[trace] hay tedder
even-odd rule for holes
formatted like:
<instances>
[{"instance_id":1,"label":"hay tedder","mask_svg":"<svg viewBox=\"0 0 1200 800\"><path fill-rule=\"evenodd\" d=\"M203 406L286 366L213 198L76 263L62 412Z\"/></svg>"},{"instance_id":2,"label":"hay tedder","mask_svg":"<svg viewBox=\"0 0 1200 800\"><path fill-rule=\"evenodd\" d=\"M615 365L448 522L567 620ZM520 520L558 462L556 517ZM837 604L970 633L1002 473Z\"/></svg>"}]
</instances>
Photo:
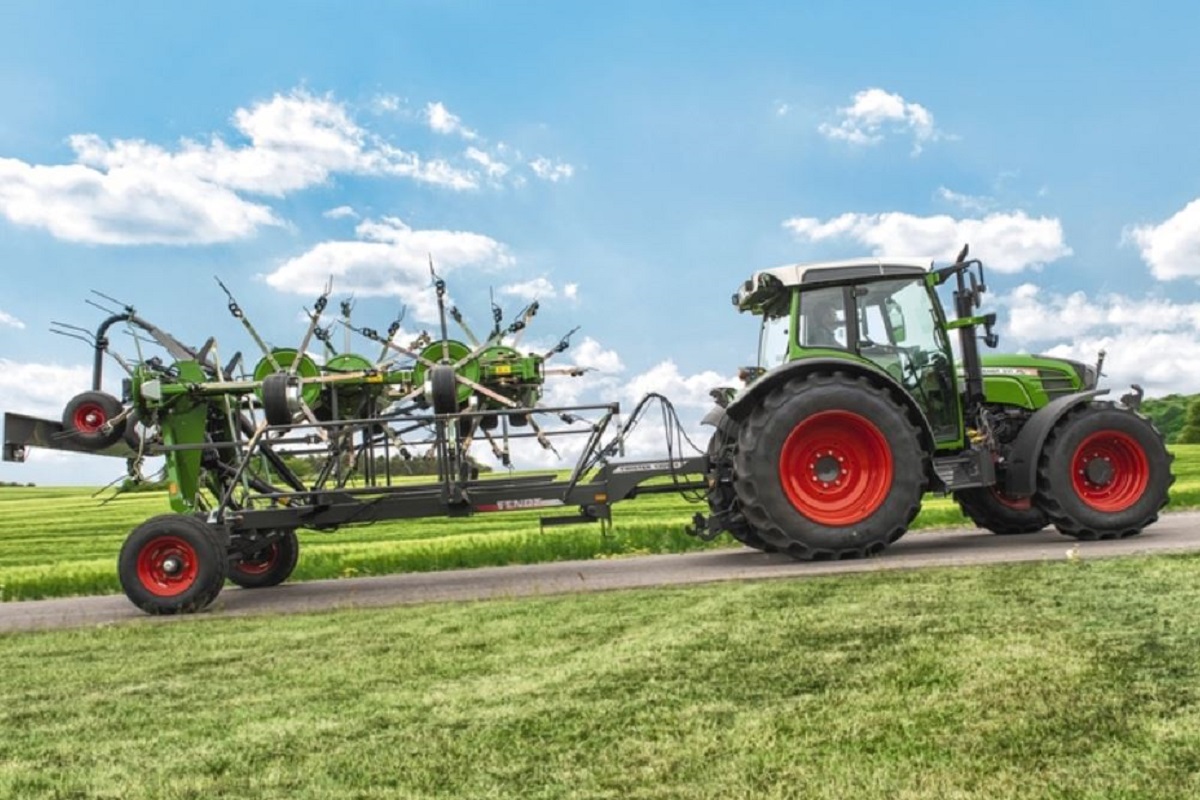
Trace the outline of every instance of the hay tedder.
<instances>
[{"instance_id":1,"label":"hay tedder","mask_svg":"<svg viewBox=\"0 0 1200 800\"><path fill-rule=\"evenodd\" d=\"M1050 525L1078 540L1124 537L1140 533L1167 503L1172 461L1160 434L1140 412L1140 387L1112 403L1098 386L1102 366L1032 355L980 355L978 342L996 346L995 314L977 314L985 288L983 265L964 249L953 264L932 269L928 260L876 258L759 270L732 297L737 309L762 317L759 364L742 369L743 388L714 388L717 405L704 421L715 428L705 453L684 455L688 442L667 399L651 394L619 425L616 403L565 407L541 406L546 377L580 375L580 368L546 366L569 346L569 334L543 354L520 349L519 342L538 305L533 302L506 327L496 306L489 335L477 338L446 298L446 284L431 271L441 330L401 343L399 320L382 333L352 325L350 303L341 306L346 345L338 353L323 322L329 290L308 311L308 327L297 348L272 348L264 342L227 289L228 307L261 351L251 367L238 354L223 363L212 338L194 350L126 308L113 309L94 334L69 325L59 331L86 340L95 353L93 387L67 403L61 422L6 414L3 458L20 461L31 446L122 456L134 481L146 456L163 456L172 514L152 518L132 531L119 555L119 577L129 599L149 613L193 612L213 602L227 579L243 587L270 587L288 578L298 561L297 528L325 530L388 519L561 507L570 512L541 518L542 525L611 521L611 504L645 493L678 492L707 503L709 514L696 514L690 532L707 540L726 533L750 547L807 560L877 555L905 533L929 490L953 495L975 525L998 534L1029 533ZM511 442L553 449L558 436L582 436L579 458L569 475L480 475L471 447L487 447L500 466L511 464ZM666 457L652 461L616 461L633 429L653 402L662 403ZM126 371L121 398L102 392L103 365L109 356ZM418 483L396 480L415 453L424 456L436 478ZM109 344L114 326L126 328L139 350L136 358L121 357ZM946 317L937 290L952 286L955 318ZM350 351L350 335L369 344L373 357ZM447 319L455 321L463 338L450 338ZM166 354L146 357L143 343Z\"/></svg>"},{"instance_id":2,"label":"hay tedder","mask_svg":"<svg viewBox=\"0 0 1200 800\"><path fill-rule=\"evenodd\" d=\"M430 270L439 313L440 336L422 333L403 342L400 318L382 332L352 324L352 302L340 304L346 345L338 352L332 325L322 326L329 303L329 289L307 310L308 326L297 348L272 348L261 337L227 287L228 307L260 351L251 365L239 353L222 362L214 338L194 349L111 298L89 302L111 313L95 331L59 324L57 331L86 341L94 352L93 387L69 400L59 422L10 413L5 415L4 460L23 461L29 446L115 456L127 459L126 484L139 483L145 458L164 456L165 483L173 513L150 519L129 534L118 559L119 578L130 601L151 614L201 610L216 598L227 579L246 588L274 586L289 577L298 562L297 529L331 530L350 524L395 519L562 507L563 513L540 518L541 526L583 523L610 524L612 503L640 494L703 489L704 456L680 457L686 439L666 398L649 394L619 426L619 405L542 406L546 378L582 376L583 368L547 364L569 347L571 332L543 354L521 349L519 340L539 308L535 300L505 326L501 310L493 304L493 326L487 336L477 337L446 296L446 283ZM554 451L562 436L583 444L570 476L483 474L471 450L486 446L497 464L507 466L522 443ZM632 430L657 401L670 422L666 460L613 462ZM120 398L103 390L105 361L111 358L125 371ZM124 357L113 346L113 330L129 332L138 354ZM350 350L351 335L368 345L372 356ZM448 319L455 321L462 338L450 338Z\"/></svg>"}]
</instances>

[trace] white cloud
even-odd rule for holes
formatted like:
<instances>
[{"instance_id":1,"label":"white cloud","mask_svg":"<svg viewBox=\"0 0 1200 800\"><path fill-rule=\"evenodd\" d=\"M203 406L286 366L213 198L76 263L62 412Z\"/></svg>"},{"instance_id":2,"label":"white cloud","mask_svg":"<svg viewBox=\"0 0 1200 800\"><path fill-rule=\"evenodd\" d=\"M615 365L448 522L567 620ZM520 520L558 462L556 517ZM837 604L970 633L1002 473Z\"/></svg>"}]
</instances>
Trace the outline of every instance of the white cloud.
<instances>
[{"instance_id":1,"label":"white cloud","mask_svg":"<svg viewBox=\"0 0 1200 800\"><path fill-rule=\"evenodd\" d=\"M574 166L565 162L556 161L543 157L538 157L528 163L530 167L538 178L552 182L564 181L573 177L575 170Z\"/></svg>"},{"instance_id":2,"label":"white cloud","mask_svg":"<svg viewBox=\"0 0 1200 800\"><path fill-rule=\"evenodd\" d=\"M851 105L838 109L836 124L825 122L818 127L820 133L828 138L862 146L879 144L890 133L899 133L912 136L913 142L912 155L919 155L926 143L949 137L936 128L932 113L918 103L906 101L901 95L888 92L879 88L869 88L854 95Z\"/></svg>"},{"instance_id":3,"label":"white cloud","mask_svg":"<svg viewBox=\"0 0 1200 800\"><path fill-rule=\"evenodd\" d=\"M538 277L533 279L500 287L499 292L506 295L519 297L528 301L553 299L561 297L571 301L578 301L578 285L574 283L565 284L561 288L557 287L548 279L544 277Z\"/></svg>"},{"instance_id":4,"label":"white cloud","mask_svg":"<svg viewBox=\"0 0 1200 800\"><path fill-rule=\"evenodd\" d=\"M65 366L55 364L25 363L0 358L0 397L4 398L3 411L9 411L57 420L61 418L64 407L70 398L91 388L92 372L91 368L79 365Z\"/></svg>"},{"instance_id":5,"label":"white cloud","mask_svg":"<svg viewBox=\"0 0 1200 800\"><path fill-rule=\"evenodd\" d=\"M1072 254L1072 250L1064 242L1062 226L1058 219L1045 217L1031 218L1022 211L989 214L981 219L970 218L958 219L945 215L921 217L901 212L891 212L879 214L847 213L825 221L808 217L797 217L786 220L783 225L800 239L815 242L837 239L848 239L873 248L873 254L891 256L928 256L938 259L952 259L964 243L970 243L972 254L981 258L988 267L1004 273L1013 273L1048 263Z\"/></svg>"},{"instance_id":6,"label":"white cloud","mask_svg":"<svg viewBox=\"0 0 1200 800\"><path fill-rule=\"evenodd\" d=\"M475 147L468 147L464 154L466 158L480 165L490 179L497 180L504 177L510 170L509 166L495 159L486 152Z\"/></svg>"},{"instance_id":7,"label":"white cloud","mask_svg":"<svg viewBox=\"0 0 1200 800\"><path fill-rule=\"evenodd\" d=\"M25 329L26 326L24 322L12 315L0 309L0 326L4 326L14 328L20 330Z\"/></svg>"},{"instance_id":8,"label":"white cloud","mask_svg":"<svg viewBox=\"0 0 1200 800\"><path fill-rule=\"evenodd\" d=\"M431 255L439 274L444 276L465 266L505 267L514 262L504 244L484 235L462 231L438 230L415 230L396 217L386 217L379 221L365 220L356 226L357 241L323 241L300 255L286 261L264 278L269 285L282 291L306 295L319 294L331 276L338 291L363 296L392 296L400 298L420 320L436 320L436 306L429 290L429 259Z\"/></svg>"},{"instance_id":9,"label":"white cloud","mask_svg":"<svg viewBox=\"0 0 1200 800\"><path fill-rule=\"evenodd\" d=\"M1126 230L1126 238L1133 241L1138 247L1142 258L1150 268L1154 277L1163 280L1185 277L1200 277L1200 199L1195 199L1162 223L1134 226Z\"/></svg>"},{"instance_id":10,"label":"white cloud","mask_svg":"<svg viewBox=\"0 0 1200 800\"><path fill-rule=\"evenodd\" d=\"M449 111L442 102L431 102L426 105L425 116L430 129L439 134L448 135L456 134L467 140L474 140L478 138L478 133L464 126L460 118Z\"/></svg>"},{"instance_id":11,"label":"white cloud","mask_svg":"<svg viewBox=\"0 0 1200 800\"><path fill-rule=\"evenodd\" d=\"M953 191L943 186L938 188L935 193L937 198L970 212L982 213L991 209L995 204L992 198L985 196L978 196L965 194Z\"/></svg>"},{"instance_id":12,"label":"white cloud","mask_svg":"<svg viewBox=\"0 0 1200 800\"><path fill-rule=\"evenodd\" d=\"M404 105L404 100L397 95L387 94L382 94L374 97L371 102L371 109L377 113L394 113L399 111Z\"/></svg>"},{"instance_id":13,"label":"white cloud","mask_svg":"<svg viewBox=\"0 0 1200 800\"><path fill-rule=\"evenodd\" d=\"M344 219L348 218L355 219L359 218L358 214L351 206L343 205L328 210L323 213L324 217L330 219Z\"/></svg>"},{"instance_id":14,"label":"white cloud","mask_svg":"<svg viewBox=\"0 0 1200 800\"><path fill-rule=\"evenodd\" d=\"M139 139L106 140L96 134L77 134L67 139L76 156L74 164L36 165L10 158L0 158L0 213L16 224L41 228L64 240L111 245L164 244L208 244L246 238L264 226L282 224L270 207L244 198L243 194L276 197L324 183L337 173L401 178L454 190L477 189L480 176L472 169L458 167L442 159L428 159L394 146L355 123L349 109L330 95L320 96L298 89L235 111L231 121L241 143L232 145L216 134L207 142L185 139L173 150Z\"/></svg>"},{"instance_id":15,"label":"white cloud","mask_svg":"<svg viewBox=\"0 0 1200 800\"><path fill-rule=\"evenodd\" d=\"M596 371L603 374L617 374L623 372L625 367L618 353L614 350L604 348L600 343L590 337L585 337L582 341L568 351L571 355L571 360L575 365Z\"/></svg>"},{"instance_id":16,"label":"white cloud","mask_svg":"<svg viewBox=\"0 0 1200 800\"><path fill-rule=\"evenodd\" d=\"M666 360L630 380L625 391L626 397L632 401L650 393L657 393L666 396L678 409L707 410L713 406L714 402L709 393L715 387L732 384L731 379L710 370L686 376L680 373L678 366L671 360Z\"/></svg>"},{"instance_id":17,"label":"white cloud","mask_svg":"<svg viewBox=\"0 0 1200 800\"><path fill-rule=\"evenodd\" d=\"M789 104L781 101L775 103L775 115L781 117L786 116L791 110Z\"/></svg>"},{"instance_id":18,"label":"white cloud","mask_svg":"<svg viewBox=\"0 0 1200 800\"><path fill-rule=\"evenodd\" d=\"M1066 294L1047 292L1031 284L1023 284L996 301L1008 310L1000 332L1015 346L1093 364L1101 348L1107 352L1104 370L1108 377L1104 385L1120 388L1137 382L1153 394L1200 391L1200 375L1192 367L1200 357L1200 303L1179 303L1154 297L1134 298L1118 294L1107 294L1093 298L1081 291Z\"/></svg>"}]
</instances>

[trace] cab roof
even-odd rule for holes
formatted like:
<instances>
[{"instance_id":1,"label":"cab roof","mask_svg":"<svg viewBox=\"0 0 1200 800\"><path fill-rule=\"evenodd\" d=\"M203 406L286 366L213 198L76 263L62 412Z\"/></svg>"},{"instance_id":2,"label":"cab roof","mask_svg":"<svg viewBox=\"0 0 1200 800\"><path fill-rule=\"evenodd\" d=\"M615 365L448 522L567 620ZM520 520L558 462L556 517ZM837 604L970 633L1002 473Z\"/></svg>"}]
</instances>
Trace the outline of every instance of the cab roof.
<instances>
[{"instance_id":1,"label":"cab roof","mask_svg":"<svg viewBox=\"0 0 1200 800\"><path fill-rule=\"evenodd\" d=\"M908 276L927 273L932 266L934 259L913 257L900 258L888 257L873 257L835 261L786 265L758 271L740 287L734 298L734 304L742 310L749 310L769 304L779 290L800 285L844 281L887 276Z\"/></svg>"}]
</instances>

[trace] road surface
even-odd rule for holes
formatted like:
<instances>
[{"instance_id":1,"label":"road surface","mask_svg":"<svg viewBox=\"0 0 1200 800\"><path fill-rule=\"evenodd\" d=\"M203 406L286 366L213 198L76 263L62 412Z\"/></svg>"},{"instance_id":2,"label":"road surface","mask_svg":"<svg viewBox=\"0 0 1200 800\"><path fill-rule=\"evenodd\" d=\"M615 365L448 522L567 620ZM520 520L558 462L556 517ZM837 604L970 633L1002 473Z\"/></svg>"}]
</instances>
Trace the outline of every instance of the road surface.
<instances>
[{"instance_id":1,"label":"road surface","mask_svg":"<svg viewBox=\"0 0 1200 800\"><path fill-rule=\"evenodd\" d=\"M740 580L797 579L834 574L929 567L1060 560L1075 556L1086 559L1200 551L1200 511L1167 514L1138 537L1118 541L1076 542L1049 529L1033 535L997 536L971 529L912 532L877 558L830 562L803 563L778 554L765 554L748 549L518 566L297 583L256 590L226 588L204 617L232 617L318 611L358 607L383 607L422 603L520 597ZM0 603L0 632L134 622L164 623L190 617L150 617L133 607L123 595Z\"/></svg>"}]
</instances>

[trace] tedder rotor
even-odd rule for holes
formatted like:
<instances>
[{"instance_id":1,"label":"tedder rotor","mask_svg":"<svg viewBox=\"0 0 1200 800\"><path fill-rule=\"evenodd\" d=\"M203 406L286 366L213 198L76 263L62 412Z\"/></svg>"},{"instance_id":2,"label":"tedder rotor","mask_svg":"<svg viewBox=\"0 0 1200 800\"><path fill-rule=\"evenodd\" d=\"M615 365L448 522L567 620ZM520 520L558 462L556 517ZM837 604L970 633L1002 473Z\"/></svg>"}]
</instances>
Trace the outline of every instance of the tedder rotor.
<instances>
[{"instance_id":1,"label":"tedder rotor","mask_svg":"<svg viewBox=\"0 0 1200 800\"><path fill-rule=\"evenodd\" d=\"M400 318L382 332L352 324L350 300L340 304L346 346L335 349L332 325L324 326L330 287L307 309L308 325L297 348L269 347L223 283L229 310L261 352L251 366L238 353L223 361L213 337L194 349L137 314L135 308L99 306L111 313L94 332L60 323L57 332L85 340L94 352L92 388L68 401L60 422L6 413L3 459L22 462L30 445L127 458L129 481L139 481L144 459L161 455L172 513L147 520L129 535L118 558L119 578L130 601L151 614L200 611L217 597L227 579L245 588L273 586L287 579L298 562L297 529L331 530L350 524L392 519L573 506L574 511L541 518L542 526L589 522L610 525L612 503L643 493L701 491L705 457L684 458L677 453L686 436L667 442L667 460L612 462L645 409L656 401L674 418L669 402L657 394L645 397L623 425L617 425L618 403L551 407L541 403L547 376L581 376L585 369L547 365L569 347L572 331L543 353L521 349L520 338L539 308L534 300L507 325L494 302L490 333L477 337L446 297L446 283L430 269L437 300L438 332L403 337ZM523 441L556 452L555 442L570 435L583 445L570 475L482 475L471 449L485 446L499 465L511 466L512 449ZM120 398L103 390L105 358L113 358L125 372ZM132 335L137 357L123 356L112 346L111 331L123 328ZM410 478L415 464L431 474L424 483ZM367 351L350 349L352 335ZM451 319L462 337L450 336ZM645 482L668 475L672 481Z\"/></svg>"}]
</instances>

